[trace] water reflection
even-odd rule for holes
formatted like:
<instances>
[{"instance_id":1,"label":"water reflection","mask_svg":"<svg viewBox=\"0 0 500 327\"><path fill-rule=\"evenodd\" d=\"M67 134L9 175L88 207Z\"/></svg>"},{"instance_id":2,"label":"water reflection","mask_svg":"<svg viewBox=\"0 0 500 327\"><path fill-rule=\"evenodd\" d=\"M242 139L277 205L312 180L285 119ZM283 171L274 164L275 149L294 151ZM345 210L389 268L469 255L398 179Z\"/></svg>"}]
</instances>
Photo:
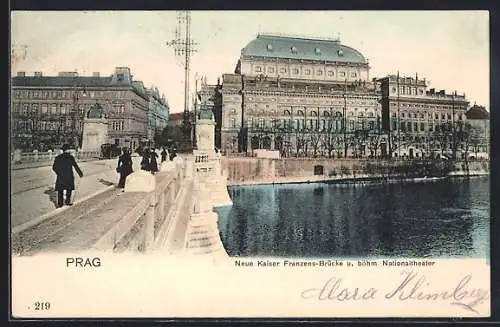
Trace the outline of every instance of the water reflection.
<instances>
[{"instance_id":1,"label":"water reflection","mask_svg":"<svg viewBox=\"0 0 500 327\"><path fill-rule=\"evenodd\" d=\"M234 204L230 207L219 209L219 222L223 244L230 256L347 257L355 256L428 257L489 257L489 178L475 178L470 180L460 179L426 183L370 185L359 187L319 184L259 185L239 187L231 187L229 191Z\"/></svg>"}]
</instances>

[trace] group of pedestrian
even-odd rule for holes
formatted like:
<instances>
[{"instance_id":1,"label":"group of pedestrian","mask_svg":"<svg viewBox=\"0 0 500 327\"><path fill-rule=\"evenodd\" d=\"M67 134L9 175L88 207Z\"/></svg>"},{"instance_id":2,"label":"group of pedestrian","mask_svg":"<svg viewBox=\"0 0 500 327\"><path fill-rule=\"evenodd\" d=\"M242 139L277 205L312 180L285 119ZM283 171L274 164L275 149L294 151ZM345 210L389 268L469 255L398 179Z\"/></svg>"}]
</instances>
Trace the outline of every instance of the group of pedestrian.
<instances>
[{"instance_id":1,"label":"group of pedestrian","mask_svg":"<svg viewBox=\"0 0 500 327\"><path fill-rule=\"evenodd\" d=\"M154 174L159 171L157 161L158 155L155 150L155 149L151 148L151 149L147 148L143 150L141 164L140 162L141 170L148 171Z\"/></svg>"},{"instance_id":2,"label":"group of pedestrian","mask_svg":"<svg viewBox=\"0 0 500 327\"><path fill-rule=\"evenodd\" d=\"M72 194L75 189L73 167L79 176L83 178L83 173L76 161L74 156L70 152L70 147L67 143L62 146L63 152L56 157L53 164L52 169L57 174L55 188L57 192L57 208L60 208L64 205L72 205ZM116 170L120 175L117 187L124 189L127 176L133 173L133 163L130 149L123 147L121 156L119 156ZM157 161L158 155L155 149L151 148L143 149L141 164L140 162L141 170L149 171L153 174L159 171ZM176 149L172 148L168 152L164 147L160 154L162 163L167 160L167 156L171 162L176 156Z\"/></svg>"}]
</instances>

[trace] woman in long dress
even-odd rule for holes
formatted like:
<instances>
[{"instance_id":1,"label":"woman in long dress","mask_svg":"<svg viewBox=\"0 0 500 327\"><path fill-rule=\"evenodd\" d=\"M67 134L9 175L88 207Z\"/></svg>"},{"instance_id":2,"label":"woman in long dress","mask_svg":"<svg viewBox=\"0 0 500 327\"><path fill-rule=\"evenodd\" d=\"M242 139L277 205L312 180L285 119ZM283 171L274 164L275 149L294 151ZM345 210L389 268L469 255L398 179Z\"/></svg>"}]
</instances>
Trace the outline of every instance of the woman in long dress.
<instances>
[{"instance_id":1,"label":"woman in long dress","mask_svg":"<svg viewBox=\"0 0 500 327\"><path fill-rule=\"evenodd\" d=\"M143 156L140 164L141 168L141 170L149 171L150 169L150 168L149 149L144 149L143 152Z\"/></svg>"},{"instance_id":2,"label":"woman in long dress","mask_svg":"<svg viewBox=\"0 0 500 327\"><path fill-rule=\"evenodd\" d=\"M157 161L158 155L154 149L151 149L150 152L150 167L149 171L154 174L155 173L159 171Z\"/></svg>"}]
</instances>

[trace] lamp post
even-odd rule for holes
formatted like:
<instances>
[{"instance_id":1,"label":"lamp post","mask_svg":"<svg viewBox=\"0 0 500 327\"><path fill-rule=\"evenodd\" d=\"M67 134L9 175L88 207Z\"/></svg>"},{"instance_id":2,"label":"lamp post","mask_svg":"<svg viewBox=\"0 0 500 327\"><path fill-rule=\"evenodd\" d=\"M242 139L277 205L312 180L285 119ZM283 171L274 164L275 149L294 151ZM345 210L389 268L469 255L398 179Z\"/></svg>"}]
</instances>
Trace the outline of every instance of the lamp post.
<instances>
[{"instance_id":1,"label":"lamp post","mask_svg":"<svg viewBox=\"0 0 500 327\"><path fill-rule=\"evenodd\" d=\"M347 156L347 149L348 147L346 141L347 143L346 131L347 127L346 110L346 101L347 83L347 79L345 79L343 97L344 101L343 112L343 118L344 122L343 127L343 133L344 153L344 158L348 157Z\"/></svg>"},{"instance_id":2,"label":"lamp post","mask_svg":"<svg viewBox=\"0 0 500 327\"><path fill-rule=\"evenodd\" d=\"M85 109L84 108L80 114L78 106L79 98L79 90L75 85L72 92L73 104L73 113L72 117L73 125L73 138L72 142L75 149L78 149L81 145L83 129L83 121L85 113ZM87 93L84 87L82 94L83 97L86 97Z\"/></svg>"},{"instance_id":3,"label":"lamp post","mask_svg":"<svg viewBox=\"0 0 500 327\"><path fill-rule=\"evenodd\" d=\"M397 139L398 161L400 158L400 149L401 145L400 140L401 142L400 131L400 87L399 83L400 77L399 72L398 70L397 77Z\"/></svg>"}]
</instances>

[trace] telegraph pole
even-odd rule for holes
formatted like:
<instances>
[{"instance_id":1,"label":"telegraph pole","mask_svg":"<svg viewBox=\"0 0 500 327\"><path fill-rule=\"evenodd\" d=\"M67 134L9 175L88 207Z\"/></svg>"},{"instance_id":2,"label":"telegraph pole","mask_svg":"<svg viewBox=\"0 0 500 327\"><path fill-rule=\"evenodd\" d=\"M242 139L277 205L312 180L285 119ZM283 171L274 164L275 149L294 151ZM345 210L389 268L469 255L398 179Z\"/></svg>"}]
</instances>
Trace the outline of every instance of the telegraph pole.
<instances>
[{"instance_id":1,"label":"telegraph pole","mask_svg":"<svg viewBox=\"0 0 500 327\"><path fill-rule=\"evenodd\" d=\"M177 57L181 57L184 61L183 63L185 76L184 105L183 123L184 131L184 147L191 147L193 143L191 127L191 120L189 106L189 87L190 65L191 56L197 50L194 48L197 44L191 39L191 33L190 29L191 21L191 15L190 11L184 11L177 14L177 25L174 40L167 42L166 45L174 49L174 53Z\"/></svg>"}]
</instances>

